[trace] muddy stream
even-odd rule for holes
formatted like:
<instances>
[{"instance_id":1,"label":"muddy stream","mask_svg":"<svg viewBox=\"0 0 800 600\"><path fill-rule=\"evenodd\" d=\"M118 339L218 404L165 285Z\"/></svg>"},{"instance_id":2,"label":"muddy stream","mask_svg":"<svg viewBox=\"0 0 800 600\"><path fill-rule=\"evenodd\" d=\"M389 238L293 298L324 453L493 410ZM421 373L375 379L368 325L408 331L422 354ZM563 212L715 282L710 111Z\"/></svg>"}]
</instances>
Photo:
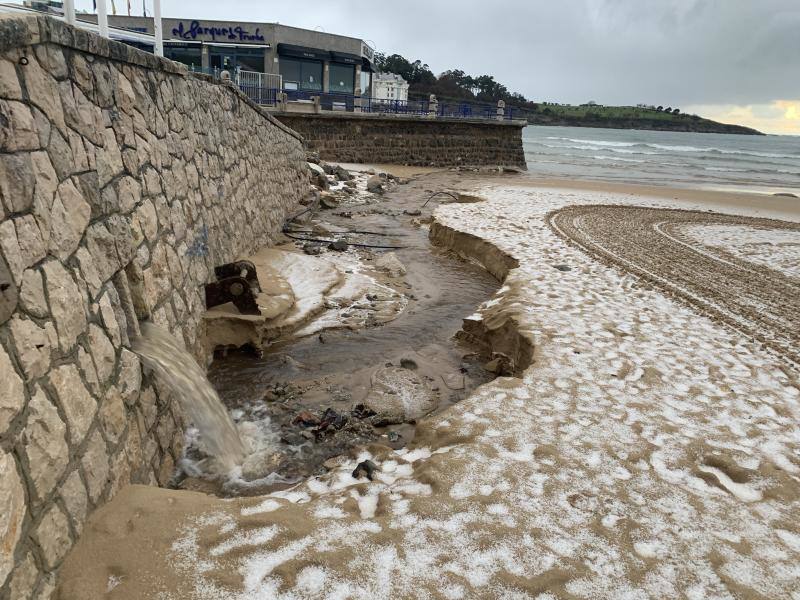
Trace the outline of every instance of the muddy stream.
<instances>
[{"instance_id":1,"label":"muddy stream","mask_svg":"<svg viewBox=\"0 0 800 600\"><path fill-rule=\"evenodd\" d=\"M274 344L259 353L248 350L218 351L207 375L242 433L253 448L253 455L244 464L241 475L221 483L198 475L190 443L178 487L226 495L248 495L265 493L287 487L306 477L326 472L326 462L358 446L374 442L398 448L413 440L416 419L377 415L362 403L381 385L392 395L394 384L421 391L423 414L438 412L467 396L477 386L495 377L483 367L487 359L477 349L456 338L463 321L496 292L500 284L482 268L429 243L427 221L440 202L454 200L440 195L417 214L423 203L436 191L454 191L455 174L441 173L410 180L406 185L393 185L382 195L365 194L334 209L320 211L304 227L330 232L326 238L339 238L338 232L358 230L384 234L349 234L346 239L353 243L403 247L393 250L351 247L346 252L357 253L360 261L368 266L392 251L405 269L405 274L381 280L408 303L398 317L385 324L354 329L327 329L306 337ZM301 252L306 241L286 240ZM320 259L334 252L326 249Z\"/></svg>"}]
</instances>

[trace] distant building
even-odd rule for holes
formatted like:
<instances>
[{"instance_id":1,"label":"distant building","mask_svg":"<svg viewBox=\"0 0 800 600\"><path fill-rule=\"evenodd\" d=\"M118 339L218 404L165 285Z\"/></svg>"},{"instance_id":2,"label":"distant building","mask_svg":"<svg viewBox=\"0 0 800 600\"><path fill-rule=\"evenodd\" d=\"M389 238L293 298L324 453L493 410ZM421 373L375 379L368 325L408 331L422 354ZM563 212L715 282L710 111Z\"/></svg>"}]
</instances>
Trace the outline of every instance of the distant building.
<instances>
[{"instance_id":1,"label":"distant building","mask_svg":"<svg viewBox=\"0 0 800 600\"><path fill-rule=\"evenodd\" d=\"M396 101L408 101L409 83L404 80L401 76L393 73L375 73L373 76L373 97L379 100Z\"/></svg>"},{"instance_id":2,"label":"distant building","mask_svg":"<svg viewBox=\"0 0 800 600\"><path fill-rule=\"evenodd\" d=\"M162 22L164 41L164 56L194 69L208 72L239 69L281 77L283 89L289 92L314 92L348 94L365 93L370 89L374 50L362 39L287 26L277 23L229 21L202 21L190 18L163 18ZM152 17L109 15L108 20L112 29L111 38L149 52L153 51L154 22ZM59 0L27 0L31 6L35 5L50 12L59 12ZM93 14L77 14L79 22L97 23L97 17Z\"/></svg>"}]
</instances>

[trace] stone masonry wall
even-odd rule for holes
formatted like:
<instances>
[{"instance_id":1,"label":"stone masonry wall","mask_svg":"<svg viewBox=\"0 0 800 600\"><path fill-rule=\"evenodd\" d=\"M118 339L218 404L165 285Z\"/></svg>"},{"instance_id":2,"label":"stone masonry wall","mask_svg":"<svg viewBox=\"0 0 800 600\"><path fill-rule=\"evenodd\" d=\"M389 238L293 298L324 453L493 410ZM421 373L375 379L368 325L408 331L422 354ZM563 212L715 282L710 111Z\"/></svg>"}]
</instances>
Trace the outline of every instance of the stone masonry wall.
<instances>
[{"instance_id":1,"label":"stone masonry wall","mask_svg":"<svg viewBox=\"0 0 800 600\"><path fill-rule=\"evenodd\" d=\"M385 116L362 113L336 113L318 114L274 113L278 119L302 135L309 149L318 151L324 160L344 162L446 167L455 166L502 166L526 168L521 135L523 122L428 118L399 115Z\"/></svg>"},{"instance_id":2,"label":"stone masonry wall","mask_svg":"<svg viewBox=\"0 0 800 600\"><path fill-rule=\"evenodd\" d=\"M198 348L197 327L205 308L203 287L218 264L230 261L268 243L309 185L301 138L253 105L234 88L189 76L182 66L41 17L0 17L0 600L50 596L57 567L80 534L89 513L130 482L165 484L182 449L181 414L168 395L142 369L138 357L130 351L130 336L138 330L138 318L146 317L176 333L191 348Z\"/></svg>"}]
</instances>

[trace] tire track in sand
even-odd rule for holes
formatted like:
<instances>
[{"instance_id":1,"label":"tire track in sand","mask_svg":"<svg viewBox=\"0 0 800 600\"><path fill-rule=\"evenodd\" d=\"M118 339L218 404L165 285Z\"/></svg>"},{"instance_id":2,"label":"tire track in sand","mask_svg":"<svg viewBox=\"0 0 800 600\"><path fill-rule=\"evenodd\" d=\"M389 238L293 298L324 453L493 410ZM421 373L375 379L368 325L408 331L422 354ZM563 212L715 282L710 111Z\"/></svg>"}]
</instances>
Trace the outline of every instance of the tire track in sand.
<instances>
[{"instance_id":1,"label":"tire track in sand","mask_svg":"<svg viewBox=\"0 0 800 600\"><path fill-rule=\"evenodd\" d=\"M704 225L735 225L759 229L800 231L800 224L777 220L685 210L613 205L577 205L557 210L547 215L547 223L555 233L601 261L637 275L669 295L757 340L795 365L800 365L800 280L763 265L746 261L724 250L703 245L683 231L689 226Z\"/></svg>"}]
</instances>

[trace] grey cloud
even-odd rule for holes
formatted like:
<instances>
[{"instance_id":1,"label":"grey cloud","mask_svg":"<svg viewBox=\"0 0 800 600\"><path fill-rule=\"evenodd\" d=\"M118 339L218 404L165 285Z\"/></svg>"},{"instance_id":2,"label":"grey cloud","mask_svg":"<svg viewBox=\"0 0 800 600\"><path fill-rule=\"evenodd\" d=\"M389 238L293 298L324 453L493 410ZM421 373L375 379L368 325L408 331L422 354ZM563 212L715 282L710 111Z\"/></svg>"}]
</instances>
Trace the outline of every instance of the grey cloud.
<instances>
[{"instance_id":1,"label":"grey cloud","mask_svg":"<svg viewBox=\"0 0 800 600\"><path fill-rule=\"evenodd\" d=\"M407 0L401 3L367 2L361 0L288 2L237 0L228 2L163 0L165 15L232 20L275 21L373 40L379 50L427 61L435 72L457 67L474 74L490 73L510 88L534 99L573 102L592 100L605 103L712 104L745 104L800 98L800 0L463 0L455 1Z\"/></svg>"}]
</instances>

